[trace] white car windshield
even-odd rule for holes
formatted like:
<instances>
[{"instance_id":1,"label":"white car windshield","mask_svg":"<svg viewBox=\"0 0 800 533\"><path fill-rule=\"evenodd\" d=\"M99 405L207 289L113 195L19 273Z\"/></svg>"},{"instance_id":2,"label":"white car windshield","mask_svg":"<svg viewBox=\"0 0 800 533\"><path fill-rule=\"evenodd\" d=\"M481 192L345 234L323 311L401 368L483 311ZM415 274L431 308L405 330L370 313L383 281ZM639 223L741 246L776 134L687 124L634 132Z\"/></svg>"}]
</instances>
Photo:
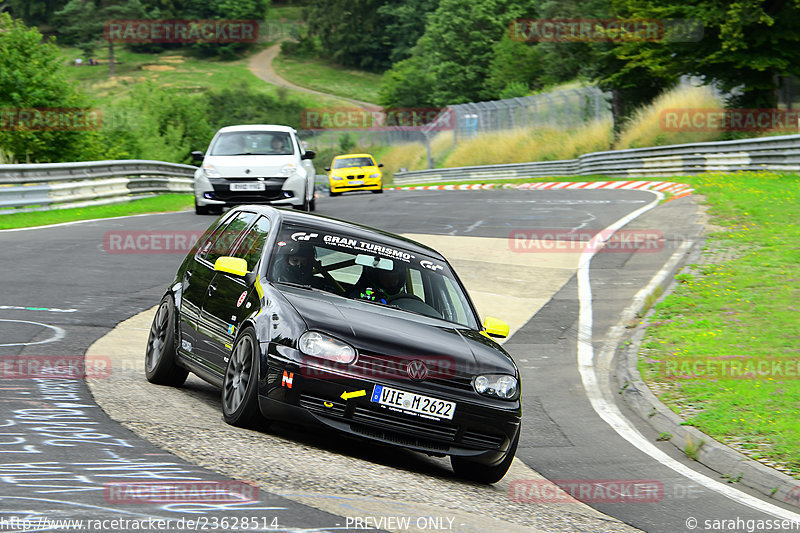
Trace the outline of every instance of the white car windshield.
<instances>
[{"instance_id":1,"label":"white car windshield","mask_svg":"<svg viewBox=\"0 0 800 533\"><path fill-rule=\"evenodd\" d=\"M294 155L294 147L290 134L286 132L266 131L243 131L241 132L227 132L219 135L210 150L209 155L216 156L261 155Z\"/></svg>"}]
</instances>

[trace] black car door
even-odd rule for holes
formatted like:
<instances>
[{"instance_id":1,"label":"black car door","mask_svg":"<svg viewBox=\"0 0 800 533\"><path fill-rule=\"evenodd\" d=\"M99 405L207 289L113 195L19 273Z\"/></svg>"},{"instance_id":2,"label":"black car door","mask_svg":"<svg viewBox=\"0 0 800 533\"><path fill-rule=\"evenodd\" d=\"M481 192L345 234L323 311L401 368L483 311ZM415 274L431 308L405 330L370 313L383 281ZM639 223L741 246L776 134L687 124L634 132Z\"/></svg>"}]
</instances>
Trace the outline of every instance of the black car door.
<instances>
[{"instance_id":1,"label":"black car door","mask_svg":"<svg viewBox=\"0 0 800 533\"><path fill-rule=\"evenodd\" d=\"M187 262L182 279L181 302L179 316L180 344L179 349L186 357L196 357L195 351L198 343L197 329L201 311L208 285L213 277L214 273L212 269L208 267L205 261L200 261L199 256L208 254L215 242L224 232L230 220L225 220L217 226L215 230L206 232L200 239L196 252Z\"/></svg>"},{"instance_id":2,"label":"black car door","mask_svg":"<svg viewBox=\"0 0 800 533\"><path fill-rule=\"evenodd\" d=\"M210 341L209 326L202 315L202 308L209 293L210 287L217 273L214 270L214 263L218 258L229 254L244 229L257 216L253 212L240 212L227 224L222 224L200 248L195 256L191 269L187 269L184 278L183 303L181 309L181 348L192 359L218 372L222 371L209 361L207 345Z\"/></svg>"},{"instance_id":3,"label":"black car door","mask_svg":"<svg viewBox=\"0 0 800 533\"><path fill-rule=\"evenodd\" d=\"M271 227L271 222L267 217L263 216L256 220L237 244L231 256L243 259L247 262L249 274L245 278L218 271L209 285L209 292L202 310L203 323L208 327L208 336L211 341L204 345L205 355L213 366L220 368L224 371L235 338L243 319L255 309L252 305L258 305L258 297L255 293L254 283L258 274L257 269L262 252Z\"/></svg>"}]
</instances>

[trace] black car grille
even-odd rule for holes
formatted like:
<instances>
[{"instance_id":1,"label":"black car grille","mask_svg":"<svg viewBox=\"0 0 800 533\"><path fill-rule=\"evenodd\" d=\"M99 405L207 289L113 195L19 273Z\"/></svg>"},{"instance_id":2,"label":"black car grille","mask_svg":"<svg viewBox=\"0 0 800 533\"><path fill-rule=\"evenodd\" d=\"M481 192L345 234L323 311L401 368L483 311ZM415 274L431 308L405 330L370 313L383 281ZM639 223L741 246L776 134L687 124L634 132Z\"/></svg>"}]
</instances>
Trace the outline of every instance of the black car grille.
<instances>
[{"instance_id":1,"label":"black car grille","mask_svg":"<svg viewBox=\"0 0 800 533\"><path fill-rule=\"evenodd\" d=\"M305 394L301 394L299 401L299 405L304 408L312 411L319 412L332 416L343 417L345 413L346 404L344 402L340 401L327 400Z\"/></svg>"},{"instance_id":2,"label":"black car grille","mask_svg":"<svg viewBox=\"0 0 800 533\"><path fill-rule=\"evenodd\" d=\"M350 372L365 378L378 380L383 379L390 379L409 380L408 367L408 361L400 358L370 354L361 352L355 364L349 365ZM436 384L445 387L461 390L472 390L472 375L459 370L453 366L437 366L438 358L433 357L427 360L429 368L429 375L424 381ZM442 358L444 364L450 361Z\"/></svg>"},{"instance_id":3,"label":"black car grille","mask_svg":"<svg viewBox=\"0 0 800 533\"><path fill-rule=\"evenodd\" d=\"M399 430L405 433L417 433L441 440L453 442L458 431L458 427L445 425L438 423L430 423L423 421L425 419L403 417L386 412L379 411L375 411L360 407L356 407L352 419L357 422L362 422L374 426L381 426L386 428Z\"/></svg>"},{"instance_id":4,"label":"black car grille","mask_svg":"<svg viewBox=\"0 0 800 533\"><path fill-rule=\"evenodd\" d=\"M371 427L359 424L351 424L351 429L355 432L365 436L388 441L401 446L422 448L437 451L445 452L449 451L449 446L438 442L385 430Z\"/></svg>"},{"instance_id":5,"label":"black car grille","mask_svg":"<svg viewBox=\"0 0 800 533\"><path fill-rule=\"evenodd\" d=\"M484 449L494 449L499 448L503 443L506 437L499 435L494 435L471 431L465 431L461 439L462 445Z\"/></svg>"},{"instance_id":6,"label":"black car grille","mask_svg":"<svg viewBox=\"0 0 800 533\"><path fill-rule=\"evenodd\" d=\"M418 447L438 451L447 451L451 445L458 444L464 447L480 449L498 449L505 440L504 436L469 430L464 431L459 439L459 426L440 422L430 422L418 417L410 417L390 412L384 409L372 409L356 405L351 414L347 414L347 404L341 400L327 399L307 394L300 394L299 403L301 407L324 416L349 422L352 431L363 435L381 439L400 445Z\"/></svg>"},{"instance_id":7,"label":"black car grille","mask_svg":"<svg viewBox=\"0 0 800 533\"><path fill-rule=\"evenodd\" d=\"M360 175L349 175L348 174L347 179L364 179L366 175L362 174Z\"/></svg>"}]
</instances>

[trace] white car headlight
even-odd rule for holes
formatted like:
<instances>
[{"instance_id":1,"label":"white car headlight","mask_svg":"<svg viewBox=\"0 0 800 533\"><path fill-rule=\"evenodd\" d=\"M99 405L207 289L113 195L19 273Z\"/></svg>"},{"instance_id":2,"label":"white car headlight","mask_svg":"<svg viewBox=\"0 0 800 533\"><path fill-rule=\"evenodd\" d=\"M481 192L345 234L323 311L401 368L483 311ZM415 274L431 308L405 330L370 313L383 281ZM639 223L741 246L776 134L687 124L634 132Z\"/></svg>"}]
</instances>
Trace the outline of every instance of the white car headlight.
<instances>
[{"instance_id":1,"label":"white car headlight","mask_svg":"<svg viewBox=\"0 0 800 533\"><path fill-rule=\"evenodd\" d=\"M336 175L331 176L331 178L332 180L339 181L344 179L344 177Z\"/></svg>"},{"instance_id":2,"label":"white car headlight","mask_svg":"<svg viewBox=\"0 0 800 533\"><path fill-rule=\"evenodd\" d=\"M382 175L379 173L374 173L369 176L369 178L378 178Z\"/></svg>"},{"instance_id":3,"label":"white car headlight","mask_svg":"<svg viewBox=\"0 0 800 533\"><path fill-rule=\"evenodd\" d=\"M309 331L300 336L298 345L300 350L305 354L310 356L346 364L352 363L355 359L356 355L355 349L351 346L343 342L326 335L314 331Z\"/></svg>"},{"instance_id":4,"label":"white car headlight","mask_svg":"<svg viewBox=\"0 0 800 533\"><path fill-rule=\"evenodd\" d=\"M477 393L487 396L491 396L503 399L512 399L517 395L518 389L518 383L515 377L508 375L479 375L473 380L473 385Z\"/></svg>"},{"instance_id":5,"label":"white car headlight","mask_svg":"<svg viewBox=\"0 0 800 533\"><path fill-rule=\"evenodd\" d=\"M295 164L291 163L284 165L279 171L281 176L287 176L287 177L295 173L296 169L297 168Z\"/></svg>"},{"instance_id":6,"label":"white car headlight","mask_svg":"<svg viewBox=\"0 0 800 533\"><path fill-rule=\"evenodd\" d=\"M212 164L208 163L203 165L203 171L206 177L211 178L217 178L222 177L220 173Z\"/></svg>"}]
</instances>

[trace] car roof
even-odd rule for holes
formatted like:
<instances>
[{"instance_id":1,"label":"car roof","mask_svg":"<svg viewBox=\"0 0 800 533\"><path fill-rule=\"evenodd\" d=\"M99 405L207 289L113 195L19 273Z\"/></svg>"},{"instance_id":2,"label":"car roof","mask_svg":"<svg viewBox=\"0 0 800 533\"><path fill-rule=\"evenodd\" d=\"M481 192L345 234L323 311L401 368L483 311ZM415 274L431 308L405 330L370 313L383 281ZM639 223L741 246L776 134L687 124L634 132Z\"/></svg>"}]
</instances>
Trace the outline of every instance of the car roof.
<instances>
[{"instance_id":1,"label":"car roof","mask_svg":"<svg viewBox=\"0 0 800 533\"><path fill-rule=\"evenodd\" d=\"M292 210L280 209L271 206L261 205L241 205L234 208L234 210L243 210L252 211L271 216L273 220L277 219L281 222L285 221L293 223L306 224L322 228L331 232L342 231L357 237L367 239L379 237L381 242L390 245L412 252L424 254L438 259L445 260L439 252L428 246L413 240L379 229L327 216Z\"/></svg>"},{"instance_id":2,"label":"car roof","mask_svg":"<svg viewBox=\"0 0 800 533\"><path fill-rule=\"evenodd\" d=\"M256 124L252 124L250 125L239 125L227 126L220 129L218 133L242 131L273 131L292 132L296 132L296 130L290 126L280 125Z\"/></svg>"},{"instance_id":3,"label":"car roof","mask_svg":"<svg viewBox=\"0 0 800 533\"><path fill-rule=\"evenodd\" d=\"M345 158L356 157L368 157L372 158L372 154L363 153L359 153L357 154L348 154L338 155L333 158L336 159Z\"/></svg>"}]
</instances>

